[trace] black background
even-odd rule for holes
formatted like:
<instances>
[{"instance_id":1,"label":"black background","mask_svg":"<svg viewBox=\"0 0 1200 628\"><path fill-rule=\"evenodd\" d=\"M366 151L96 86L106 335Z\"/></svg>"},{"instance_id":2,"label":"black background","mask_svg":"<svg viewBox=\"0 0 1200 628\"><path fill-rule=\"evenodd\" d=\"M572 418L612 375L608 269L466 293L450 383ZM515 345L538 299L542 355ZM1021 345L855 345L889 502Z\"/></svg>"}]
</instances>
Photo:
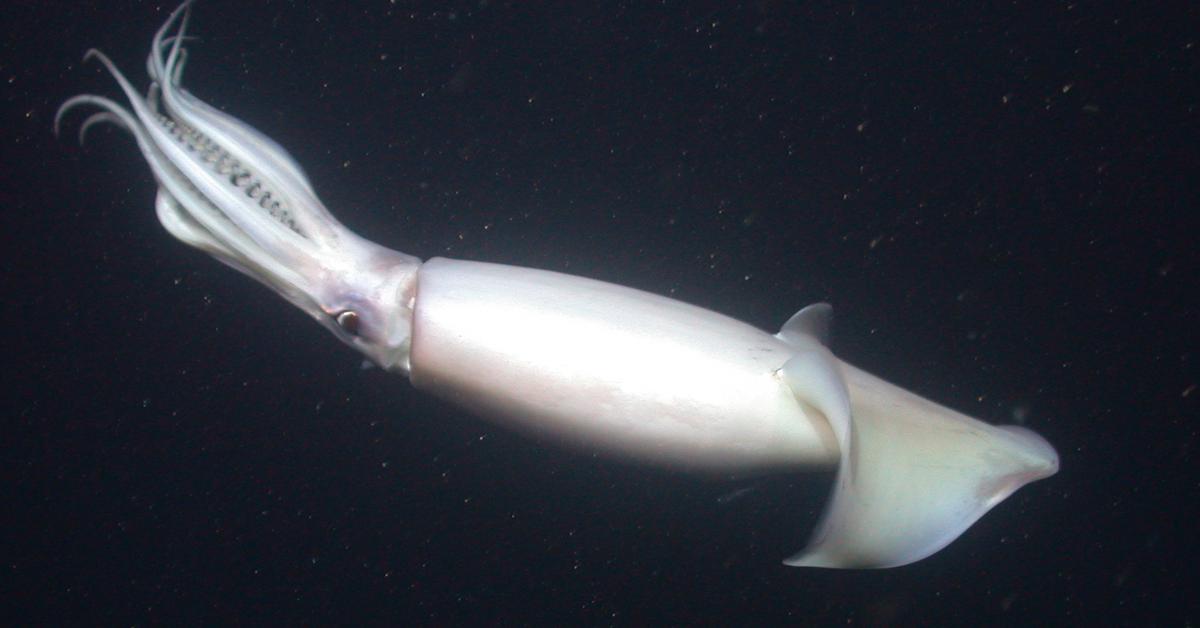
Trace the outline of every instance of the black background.
<instances>
[{"instance_id":1,"label":"black background","mask_svg":"<svg viewBox=\"0 0 1200 628\"><path fill-rule=\"evenodd\" d=\"M961 9L831 3L599 3L550 9L491 1L459 4L208 2L196 6L186 86L280 141L306 169L326 204L354 231L398 250L564 270L672 295L772 330L804 304L828 299L838 311L835 350L851 363L993 423L1021 420L1057 445L1063 470L1013 496L947 549L916 565L881 572L786 569L779 561L801 547L826 494L828 474L744 480L686 476L612 462L533 444L414 391L402 377L360 368L361 359L270 292L170 238L152 216L153 180L127 137L112 128L94 132L85 148L49 132L56 105L76 92L119 93L97 64L79 64L85 48L100 46L142 87L149 39L172 6L145 2L8 2L0 9L3 122L0 215L3 225L4 468L0 606L19 623L282 623L725 624L1189 624L1200 618L1195 593L1197 482L1197 202L1200 35L1195 4L1017 2Z\"/></svg>"}]
</instances>

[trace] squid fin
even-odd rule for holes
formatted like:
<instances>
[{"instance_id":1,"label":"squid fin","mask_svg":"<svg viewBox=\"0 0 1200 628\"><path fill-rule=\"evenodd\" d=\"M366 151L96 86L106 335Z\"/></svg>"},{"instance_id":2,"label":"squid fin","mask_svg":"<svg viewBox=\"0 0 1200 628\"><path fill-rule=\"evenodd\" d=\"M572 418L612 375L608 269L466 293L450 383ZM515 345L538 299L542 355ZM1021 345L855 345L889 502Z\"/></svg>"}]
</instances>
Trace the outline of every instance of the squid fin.
<instances>
[{"instance_id":1,"label":"squid fin","mask_svg":"<svg viewBox=\"0 0 1200 628\"><path fill-rule=\"evenodd\" d=\"M1040 436L1022 427L988 425L927 400L838 360L820 342L817 334L827 333L828 305L815 311L827 321L818 325L806 314L814 305L791 318L778 335L798 351L779 371L798 399L821 412L829 422L841 449L833 494L807 548L784 561L787 565L836 568L878 568L899 566L925 558L949 544L981 516L1026 483L1054 474L1058 468L1057 452Z\"/></svg>"}]
</instances>

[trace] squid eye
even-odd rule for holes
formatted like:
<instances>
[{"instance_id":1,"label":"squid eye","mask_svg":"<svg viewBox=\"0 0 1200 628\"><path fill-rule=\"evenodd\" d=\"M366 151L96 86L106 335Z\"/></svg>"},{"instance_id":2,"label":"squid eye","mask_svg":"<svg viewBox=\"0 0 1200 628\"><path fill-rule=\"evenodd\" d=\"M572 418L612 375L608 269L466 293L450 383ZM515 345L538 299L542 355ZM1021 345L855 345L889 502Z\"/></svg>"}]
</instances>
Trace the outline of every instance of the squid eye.
<instances>
[{"instance_id":1,"label":"squid eye","mask_svg":"<svg viewBox=\"0 0 1200 628\"><path fill-rule=\"evenodd\" d=\"M360 319L358 313L348 310L338 314L335 319L336 322L342 330L351 335L358 336L360 325Z\"/></svg>"}]
</instances>

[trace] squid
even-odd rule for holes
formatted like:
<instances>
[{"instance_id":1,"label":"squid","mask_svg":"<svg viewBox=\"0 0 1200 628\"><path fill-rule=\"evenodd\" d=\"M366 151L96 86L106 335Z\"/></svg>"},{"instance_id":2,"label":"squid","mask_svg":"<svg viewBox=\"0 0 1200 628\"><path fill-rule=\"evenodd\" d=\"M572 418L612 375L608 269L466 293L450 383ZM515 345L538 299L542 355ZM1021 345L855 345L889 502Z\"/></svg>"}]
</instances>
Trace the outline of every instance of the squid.
<instances>
[{"instance_id":1,"label":"squid","mask_svg":"<svg viewBox=\"0 0 1200 628\"><path fill-rule=\"evenodd\" d=\"M992 426L918 396L839 359L827 346L832 308L823 302L803 308L773 334L713 311L632 288L551 271L437 257L425 260L370 242L342 226L318 198L305 172L281 146L244 122L201 101L181 86L190 1L175 9L153 37L147 63L150 85L143 96L102 52L89 49L84 58L99 61L119 84L127 106L101 95L83 94L64 101L54 120L56 135L66 113L87 105L97 110L80 125L79 140L95 125L108 122L130 132L157 182L156 215L169 234L268 286L378 366L407 376L414 387L537 438L667 467L741 474L836 468L832 493L806 548L783 562L788 565L833 568L883 568L909 564L939 551L1022 485L1058 472L1058 455L1046 440L1022 426Z\"/></svg>"}]
</instances>

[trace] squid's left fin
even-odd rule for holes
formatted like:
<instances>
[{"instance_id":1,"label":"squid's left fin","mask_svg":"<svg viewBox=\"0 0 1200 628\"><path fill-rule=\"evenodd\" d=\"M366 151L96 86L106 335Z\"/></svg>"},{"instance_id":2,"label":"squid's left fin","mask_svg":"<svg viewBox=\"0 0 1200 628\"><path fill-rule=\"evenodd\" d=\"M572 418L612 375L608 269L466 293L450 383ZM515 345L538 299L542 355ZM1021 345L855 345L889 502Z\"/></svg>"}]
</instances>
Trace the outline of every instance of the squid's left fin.
<instances>
[{"instance_id":1,"label":"squid's left fin","mask_svg":"<svg viewBox=\"0 0 1200 628\"><path fill-rule=\"evenodd\" d=\"M1056 473L1059 459L1053 448L1036 433L1020 427L988 425L927 400L838 360L821 342L829 330L829 306L821 304L803 309L785 324L778 336L797 350L779 372L796 397L824 415L838 440L840 457L833 493L807 548L784 562L788 565L837 568L874 568L899 566L925 558L953 541L981 516L1024 484Z\"/></svg>"}]
</instances>

